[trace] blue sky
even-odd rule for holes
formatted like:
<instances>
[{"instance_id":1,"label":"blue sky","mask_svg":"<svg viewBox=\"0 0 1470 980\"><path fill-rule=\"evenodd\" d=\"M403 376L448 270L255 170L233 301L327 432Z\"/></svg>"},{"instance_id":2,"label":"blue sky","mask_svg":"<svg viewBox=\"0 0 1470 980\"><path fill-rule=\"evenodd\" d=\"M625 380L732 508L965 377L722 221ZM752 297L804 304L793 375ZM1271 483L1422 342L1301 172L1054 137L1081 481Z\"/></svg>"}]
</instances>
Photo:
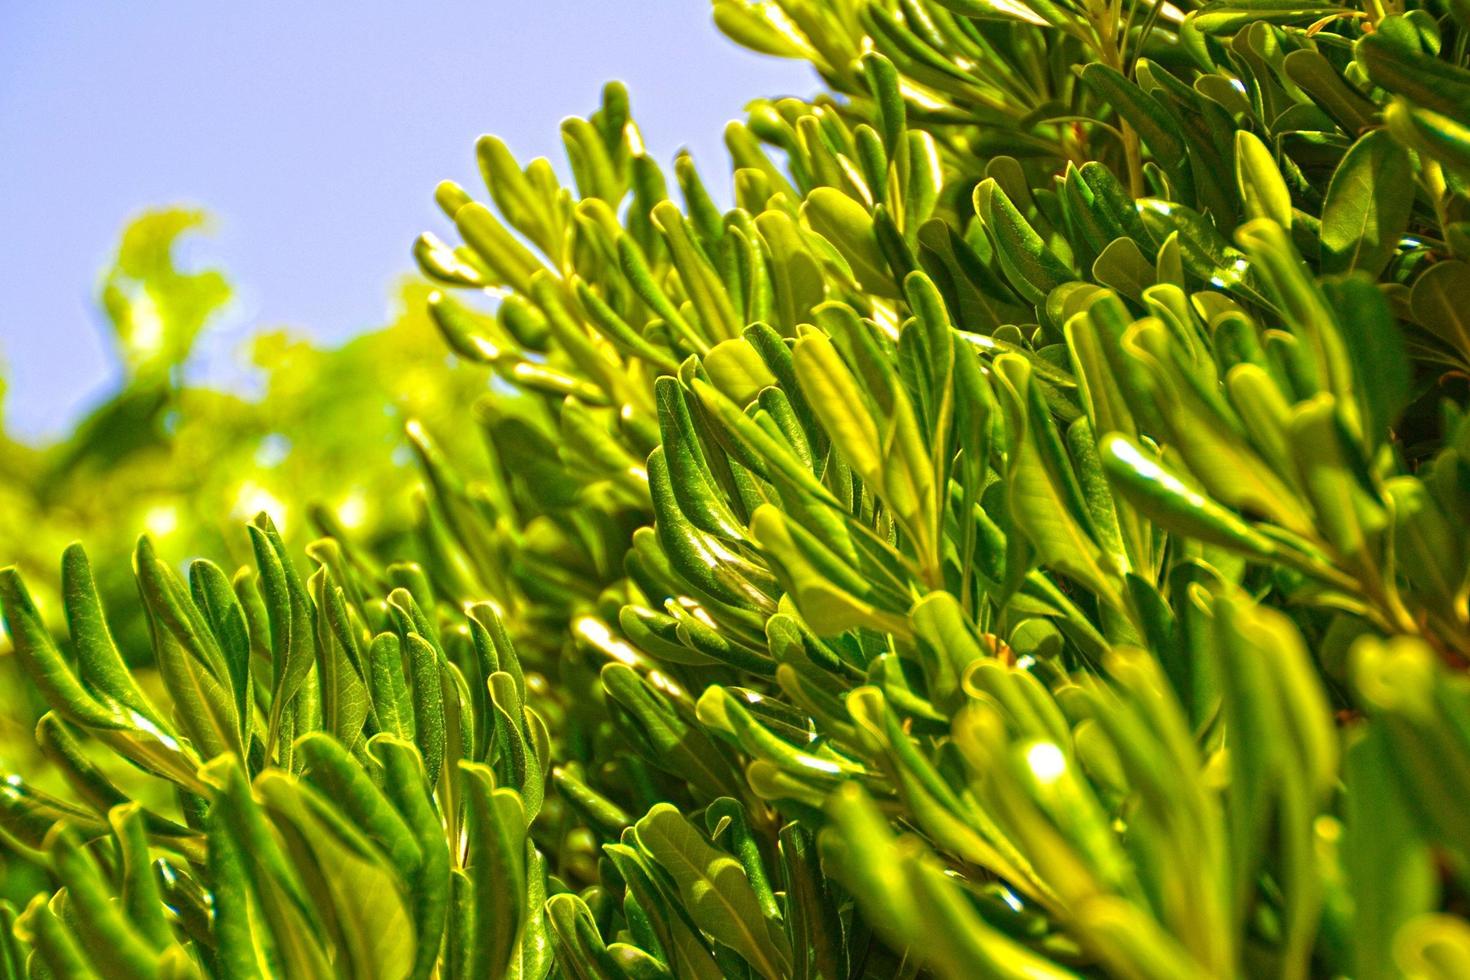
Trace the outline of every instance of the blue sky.
<instances>
[{"instance_id":1,"label":"blue sky","mask_svg":"<svg viewBox=\"0 0 1470 980\"><path fill-rule=\"evenodd\" d=\"M112 358L93 295L126 218L144 206L179 202L203 206L215 215L213 234L189 247L189 262L224 267L237 288L237 303L201 344L215 376L228 378L240 341L258 328L286 326L330 340L385 323L393 283L413 266L407 252L415 234L428 227L445 232L430 195L445 176L478 188L472 142L482 131L500 134L522 160L545 154L561 165L558 121L594 109L603 81L622 78L649 148L665 164L686 145L710 180L726 171L721 129L755 95L812 93L816 77L803 65L744 52L717 33L704 0L482 0L478 2L215 2L147 0L124 4L54 1L0 4L0 353L8 389L3 413L11 430L33 438L57 432L109 387Z\"/></svg>"}]
</instances>

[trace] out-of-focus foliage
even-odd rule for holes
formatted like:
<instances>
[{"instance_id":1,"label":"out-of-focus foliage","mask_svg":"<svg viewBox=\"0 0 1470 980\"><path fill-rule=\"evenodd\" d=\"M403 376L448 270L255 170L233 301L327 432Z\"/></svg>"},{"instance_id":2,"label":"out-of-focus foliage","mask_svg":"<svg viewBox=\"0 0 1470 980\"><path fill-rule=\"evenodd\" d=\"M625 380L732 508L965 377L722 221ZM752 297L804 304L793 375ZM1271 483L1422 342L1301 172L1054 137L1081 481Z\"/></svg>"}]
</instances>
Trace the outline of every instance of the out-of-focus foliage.
<instances>
[{"instance_id":1,"label":"out-of-focus foliage","mask_svg":"<svg viewBox=\"0 0 1470 980\"><path fill-rule=\"evenodd\" d=\"M181 235L200 228L206 219L202 211L175 208L148 212L133 220L124 231L114 264L104 278L100 299L112 329L128 383L167 378L183 368L202 329L231 298L231 289L222 271L214 269L194 272L177 269L174 259L175 244Z\"/></svg>"},{"instance_id":2,"label":"out-of-focus foliage","mask_svg":"<svg viewBox=\"0 0 1470 980\"><path fill-rule=\"evenodd\" d=\"M1470 963L1470 822L1470 483L1469 306L1470 12L1458 2L1358 9L1239 0L1196 6L1027 0L716 0L715 21L741 44L814 63L833 95L757 102L728 132L736 207L722 213L687 156L668 175L647 155L620 85L591 117L562 123L573 186L486 136L477 146L490 204L447 182L435 194L462 242L417 241L430 315L453 351L497 376L468 418L486 435L490 466L409 423L429 492L408 541L373 541L326 521L301 570L266 516L249 526L253 560L233 573L201 560L179 576L174 549L144 538L132 561L152 635L121 655L103 628L85 554L65 552L68 653L35 611L19 573L0 572L0 600L19 661L51 710L37 731L70 791L47 796L17 775L0 794L0 827L54 876L15 921L13 953L47 974L593 978L1464 976ZM141 806L90 769L83 744L147 771L167 802ZM145 692L124 658L158 665L161 688Z\"/></svg>"},{"instance_id":3,"label":"out-of-focus foliage","mask_svg":"<svg viewBox=\"0 0 1470 980\"><path fill-rule=\"evenodd\" d=\"M143 214L125 228L115 262L103 279L100 304L119 359L118 383L68 434L46 445L28 445L9 435L0 437L0 550L33 578L47 607L54 605L54 556L71 541L84 538L101 563L122 565L142 530L186 553L211 553L242 561L248 553L232 531L262 509L271 513L298 547L312 537L309 510L320 505L350 528L370 528L386 540L398 539L413 523L413 465L402 428L413 417L472 462L476 441L459 420L485 386L487 373L472 367L450 367L424 306L428 286L406 281L399 290L393 323L336 347L318 347L284 329L258 334L248 344L250 394L238 394L192 383L194 342L232 295L222 271L180 272L172 258L180 237L200 226L199 212L165 209ZM113 577L132 592L127 575Z\"/></svg>"}]
</instances>

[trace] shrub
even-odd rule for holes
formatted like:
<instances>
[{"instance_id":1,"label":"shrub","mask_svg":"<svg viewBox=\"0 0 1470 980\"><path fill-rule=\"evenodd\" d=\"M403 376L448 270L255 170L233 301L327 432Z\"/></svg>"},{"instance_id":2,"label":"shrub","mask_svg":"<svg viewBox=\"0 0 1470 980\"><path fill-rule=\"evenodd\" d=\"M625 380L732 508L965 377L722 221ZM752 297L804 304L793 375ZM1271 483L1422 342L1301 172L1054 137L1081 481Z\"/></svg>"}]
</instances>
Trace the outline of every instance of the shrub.
<instances>
[{"instance_id":1,"label":"shrub","mask_svg":"<svg viewBox=\"0 0 1470 980\"><path fill-rule=\"evenodd\" d=\"M304 576L266 517L250 525L255 564L232 574L201 559L181 579L145 538L133 559L161 686L147 691L111 642L80 547L62 565L70 643L58 647L13 571L0 575L0 597L17 655L51 708L36 734L73 789L63 800L12 777L0 792L7 836L44 856L59 888L21 913L0 964L44 976L682 977L1463 976L1470 971L1469 860L1470 426L1464 414L1470 311L1470 9L1457 0L1407 10L1225 1L1198 8L1024 0L716 0L715 21L741 44L815 64L830 95L758 102L728 130L736 207L722 214L687 155L674 162L677 205L614 84L596 114L562 124L574 188L487 136L476 146L493 208L448 182L436 194L463 241L418 240L432 315L453 350L499 376L474 410L494 464L478 482L411 424L430 497L412 564L325 527ZM144 807L98 773L95 752L122 755L173 795Z\"/></svg>"}]
</instances>

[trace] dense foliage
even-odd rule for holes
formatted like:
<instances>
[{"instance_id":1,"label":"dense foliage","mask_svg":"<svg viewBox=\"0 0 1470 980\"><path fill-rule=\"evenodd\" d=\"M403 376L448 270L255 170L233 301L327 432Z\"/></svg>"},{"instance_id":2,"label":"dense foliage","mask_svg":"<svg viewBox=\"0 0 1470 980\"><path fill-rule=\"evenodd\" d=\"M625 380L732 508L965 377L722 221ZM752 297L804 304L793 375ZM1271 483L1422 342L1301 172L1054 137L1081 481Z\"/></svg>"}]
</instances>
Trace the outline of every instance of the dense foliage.
<instances>
[{"instance_id":1,"label":"dense foliage","mask_svg":"<svg viewBox=\"0 0 1470 980\"><path fill-rule=\"evenodd\" d=\"M0 790L5 838L49 866L58 890L7 916L0 970L39 976L679 978L1470 976L1470 678L1470 419L1470 8L1461 0L1363 9L1257 0L1190 6L1021 0L716 0L715 21L743 45L813 63L830 95L756 102L728 131L736 207L722 213L690 158L675 160L671 182L646 152L618 85L591 117L562 124L573 187L487 136L476 146L493 208L447 182L436 193L463 244L419 239L429 313L454 351L496 376L470 413L490 447L488 466L408 425L428 488L412 548L350 532L321 510L303 568L267 516L247 529L254 560L233 573L201 558L182 577L146 536L132 559L153 653L114 644L81 547L62 559L66 642L57 640L13 569L0 573L0 600L17 659L49 707L36 739L70 785L58 796L13 775ZM154 788L148 805L99 768L103 754L130 760Z\"/></svg>"}]
</instances>

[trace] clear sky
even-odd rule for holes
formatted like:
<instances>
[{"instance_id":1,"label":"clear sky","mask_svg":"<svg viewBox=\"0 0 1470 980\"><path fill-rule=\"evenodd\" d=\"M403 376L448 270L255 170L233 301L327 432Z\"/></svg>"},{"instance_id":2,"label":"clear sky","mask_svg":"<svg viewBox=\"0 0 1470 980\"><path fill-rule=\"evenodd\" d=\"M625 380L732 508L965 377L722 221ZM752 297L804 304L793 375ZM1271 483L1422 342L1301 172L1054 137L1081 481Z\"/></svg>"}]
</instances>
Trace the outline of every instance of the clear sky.
<instances>
[{"instance_id":1,"label":"clear sky","mask_svg":"<svg viewBox=\"0 0 1470 980\"><path fill-rule=\"evenodd\" d=\"M206 362L228 366L242 338L260 327L289 326L323 339L340 338L385 323L392 284L411 267L412 237L428 227L446 233L430 194L445 176L479 188L472 143L482 131L500 134L521 159L546 154L561 166L559 119L592 111L606 79L624 79L646 142L664 164L686 145L709 179L726 172L721 129L755 95L811 94L816 80L808 67L739 50L715 30L705 0L386 0L224 3L213 0L137 0L129 3L0 1L0 355L9 390L3 411L10 429L31 437L57 432L109 386L111 354L95 302L96 285L126 218L143 206L178 202L204 206L217 217L212 234L189 249L189 262L224 267L238 291L235 307L202 343Z\"/></svg>"}]
</instances>

